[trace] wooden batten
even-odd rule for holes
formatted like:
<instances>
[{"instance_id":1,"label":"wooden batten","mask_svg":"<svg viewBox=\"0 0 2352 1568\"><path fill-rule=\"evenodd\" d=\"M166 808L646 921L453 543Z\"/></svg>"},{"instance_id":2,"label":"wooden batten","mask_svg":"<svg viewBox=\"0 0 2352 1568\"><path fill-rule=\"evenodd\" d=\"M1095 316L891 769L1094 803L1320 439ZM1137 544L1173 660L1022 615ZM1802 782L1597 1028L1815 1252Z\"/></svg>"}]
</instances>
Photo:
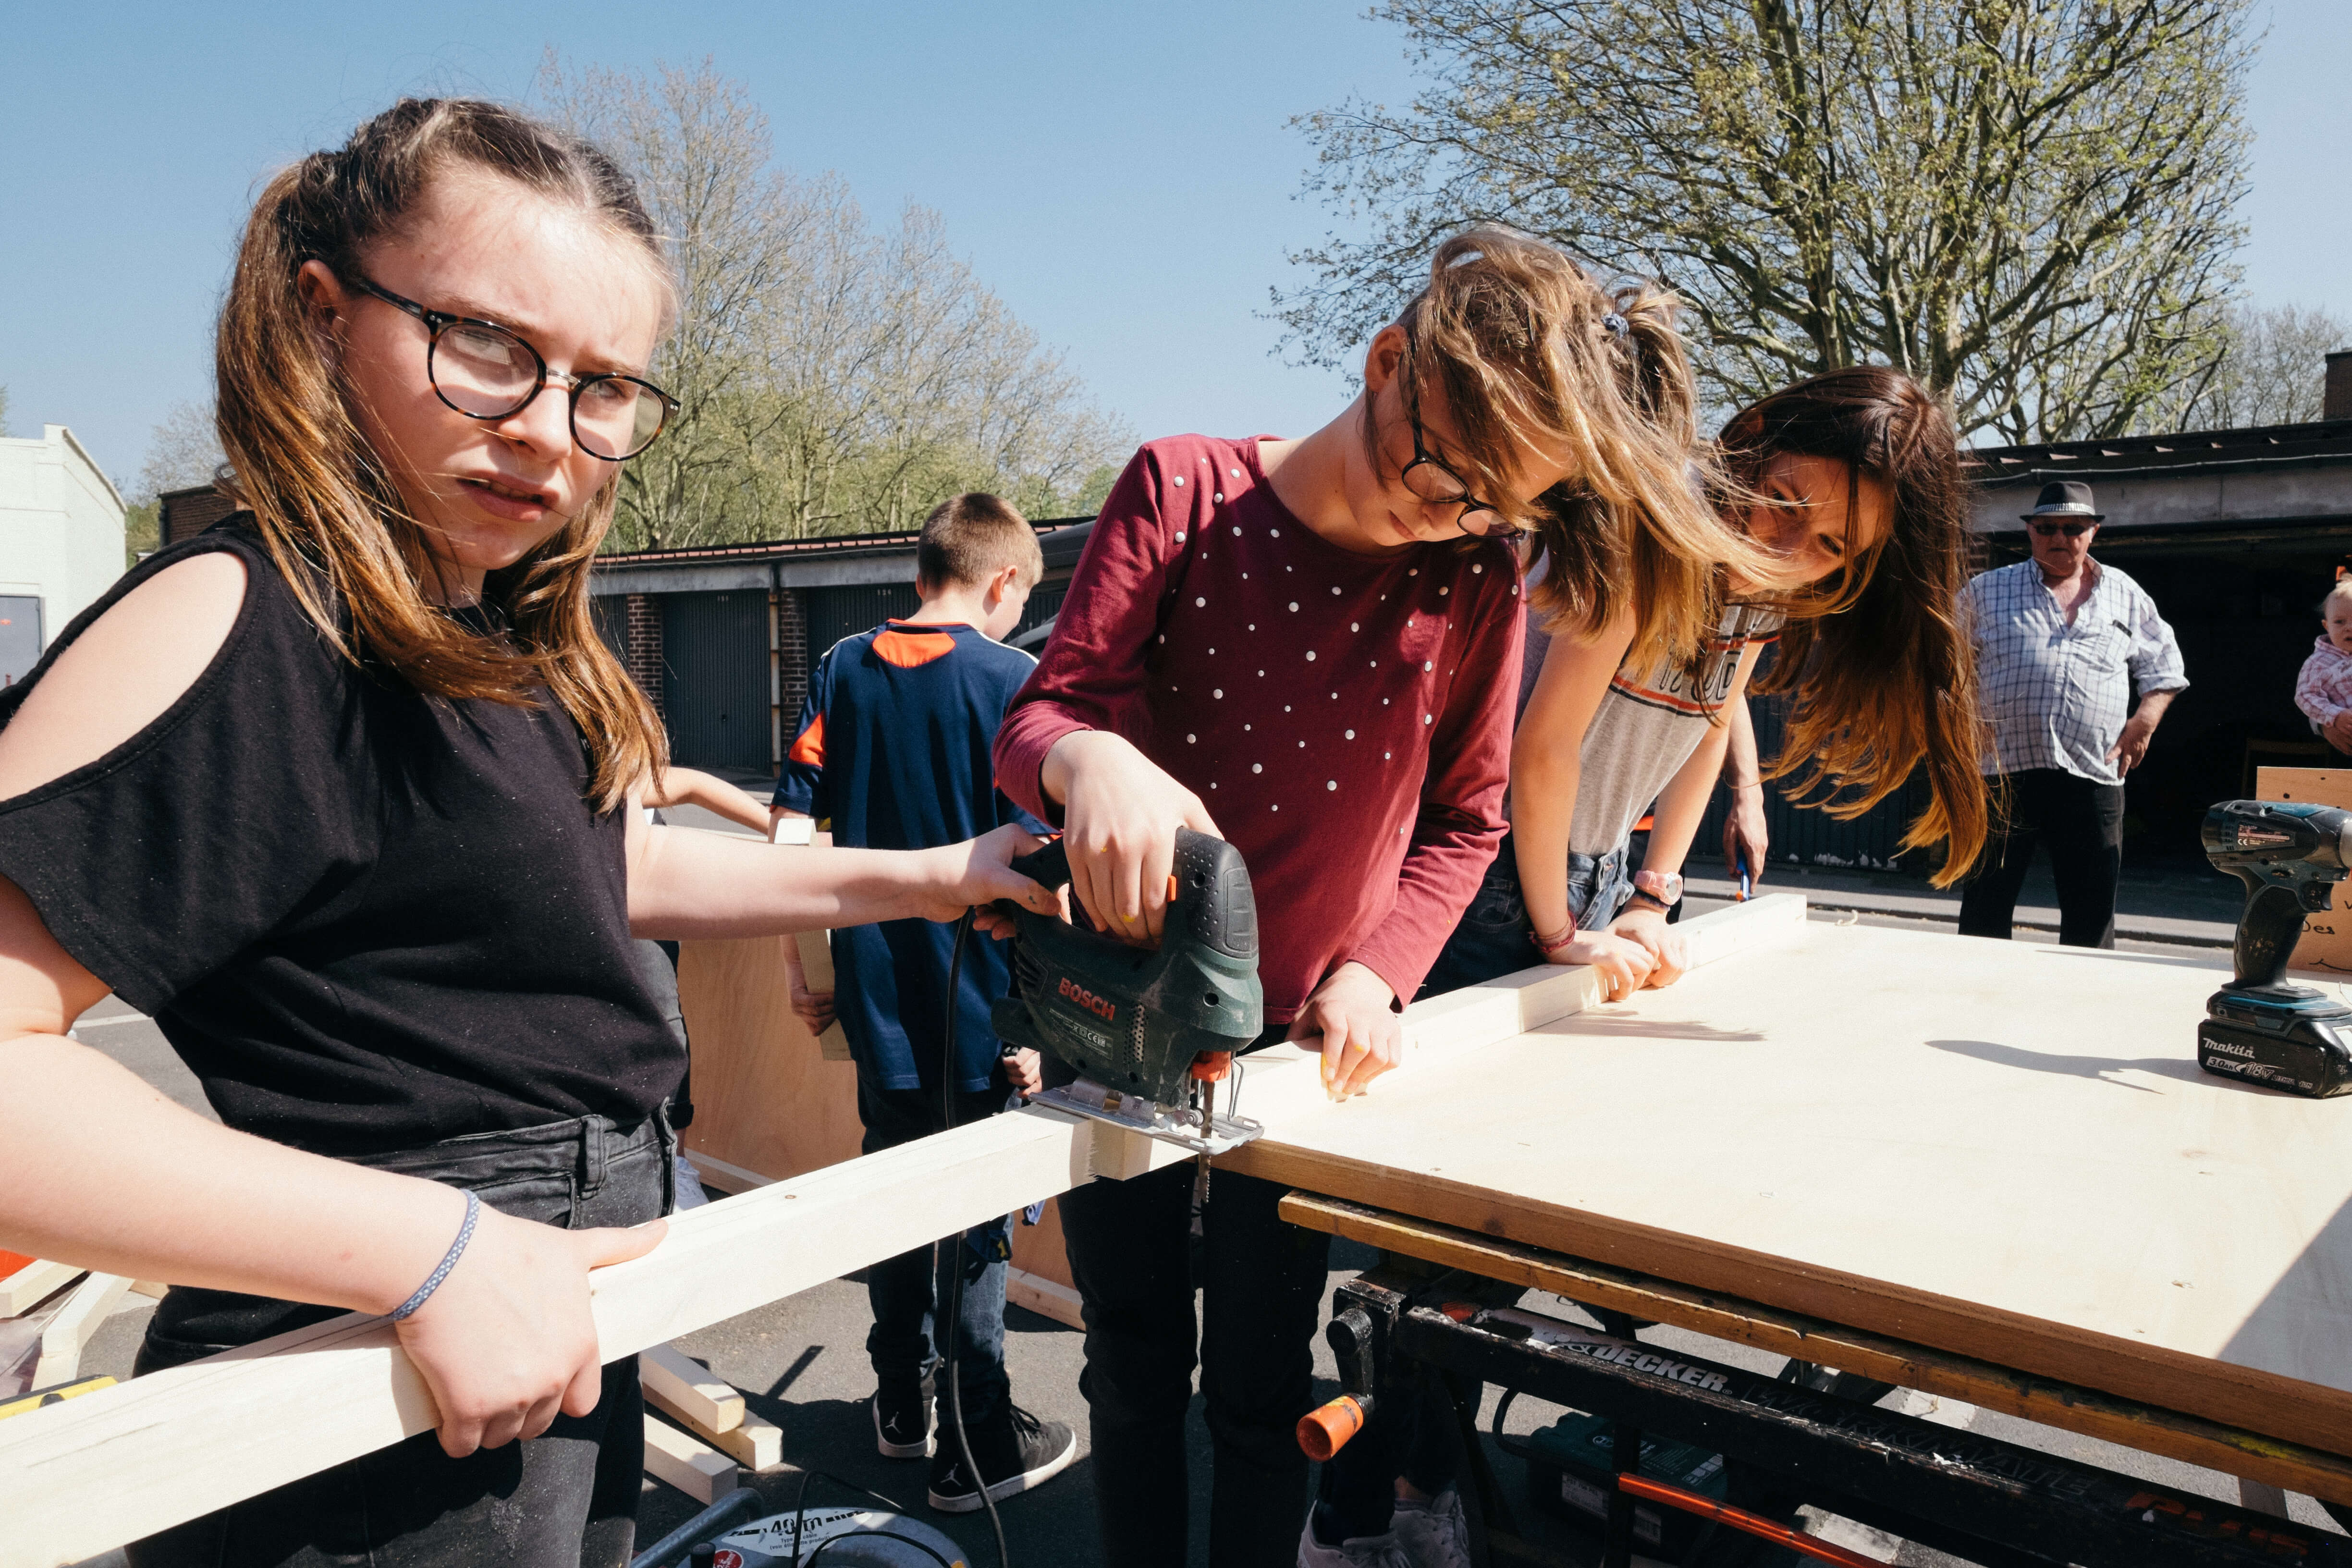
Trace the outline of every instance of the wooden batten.
<instances>
[{"instance_id":1,"label":"wooden batten","mask_svg":"<svg viewBox=\"0 0 2352 1568\"><path fill-rule=\"evenodd\" d=\"M739 1488L742 1479L737 1462L693 1436L648 1415L644 1417L646 1471L706 1506Z\"/></svg>"}]
</instances>

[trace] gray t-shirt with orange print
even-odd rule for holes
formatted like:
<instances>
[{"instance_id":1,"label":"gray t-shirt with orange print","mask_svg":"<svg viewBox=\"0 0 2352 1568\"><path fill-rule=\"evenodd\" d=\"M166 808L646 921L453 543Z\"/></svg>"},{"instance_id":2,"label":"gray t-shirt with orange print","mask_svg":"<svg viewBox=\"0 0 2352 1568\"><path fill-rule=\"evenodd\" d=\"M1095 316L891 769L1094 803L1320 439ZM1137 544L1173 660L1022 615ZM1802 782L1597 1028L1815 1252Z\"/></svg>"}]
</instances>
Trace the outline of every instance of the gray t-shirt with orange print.
<instances>
[{"instance_id":1,"label":"gray t-shirt with orange print","mask_svg":"<svg viewBox=\"0 0 2352 1568\"><path fill-rule=\"evenodd\" d=\"M1726 609L1696 680L1687 671L1662 665L1640 673L1628 665L1615 674L1585 734L1580 750L1579 784L1570 837L1571 852L1599 857L1623 845L1644 813L1696 749L1728 693L1740 654L1749 644L1773 641L1785 618L1777 611L1734 604ZM1517 711L1523 713L1540 671L1550 639L1530 606Z\"/></svg>"}]
</instances>

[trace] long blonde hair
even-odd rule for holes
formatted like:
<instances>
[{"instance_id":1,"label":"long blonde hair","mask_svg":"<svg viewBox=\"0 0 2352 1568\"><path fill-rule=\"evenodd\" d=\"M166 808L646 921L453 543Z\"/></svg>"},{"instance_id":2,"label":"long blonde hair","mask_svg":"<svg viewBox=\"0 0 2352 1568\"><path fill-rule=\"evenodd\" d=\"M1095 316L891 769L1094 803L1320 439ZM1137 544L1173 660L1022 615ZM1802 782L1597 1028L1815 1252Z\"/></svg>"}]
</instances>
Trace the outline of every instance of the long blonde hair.
<instances>
[{"instance_id":1,"label":"long blonde hair","mask_svg":"<svg viewBox=\"0 0 2352 1568\"><path fill-rule=\"evenodd\" d=\"M1556 633L1591 635L1630 605L1637 626L1628 661L1689 660L1703 650L1719 616L1723 567L1769 579L1770 559L1719 517L1707 498L1715 475L1697 438L1697 398L1668 292L1643 283L1608 291L1562 250L1496 225L1478 225L1447 239L1433 257L1429 283L1398 318L1407 338L1401 379L1410 415L1426 390L1443 394L1459 436L1448 454L1471 471L1457 476L1479 496L1506 496L1528 448L1556 456L1572 473L1510 521L1532 524L1535 558L1547 567L1531 596Z\"/></svg>"},{"instance_id":2,"label":"long blonde hair","mask_svg":"<svg viewBox=\"0 0 2352 1568\"><path fill-rule=\"evenodd\" d=\"M593 770L589 794L600 812L618 805L635 779L667 767L667 737L651 706L594 631L589 602L590 566L613 517L619 469L562 528L513 566L489 574L483 599L507 620L506 637L479 635L425 599L417 575L433 558L428 529L406 511L383 464L355 423L348 391L318 344L297 278L305 261L320 260L346 280L358 273L360 249L408 219L435 179L455 167L474 167L588 212L643 244L666 279L670 275L654 228L627 175L593 146L498 104L468 100L404 100L360 126L340 151L311 153L268 182L247 225L219 325L216 351L218 426L234 498L251 511L271 555L310 617L342 658L393 675L425 695L529 706L542 685L582 728Z\"/></svg>"}]
</instances>

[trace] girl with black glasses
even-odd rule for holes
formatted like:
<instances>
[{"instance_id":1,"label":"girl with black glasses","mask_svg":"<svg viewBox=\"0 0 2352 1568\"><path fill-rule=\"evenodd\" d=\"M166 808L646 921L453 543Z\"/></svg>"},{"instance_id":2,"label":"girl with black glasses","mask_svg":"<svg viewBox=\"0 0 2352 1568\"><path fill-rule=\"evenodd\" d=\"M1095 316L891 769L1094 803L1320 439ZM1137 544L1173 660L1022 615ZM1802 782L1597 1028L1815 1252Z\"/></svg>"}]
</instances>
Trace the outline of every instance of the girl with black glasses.
<instances>
[{"instance_id":1,"label":"girl with black glasses","mask_svg":"<svg viewBox=\"0 0 2352 1568\"><path fill-rule=\"evenodd\" d=\"M484 102L408 100L269 181L250 217L218 327L218 422L243 513L132 571L0 700L0 1247L173 1284L149 1328L140 1370L165 1367L352 1310L390 1314L436 1402L440 1428L134 1545L136 1564L402 1563L619 1564L628 1558L643 1456L634 1362L599 1369L585 1273L657 1245L676 1149L665 1112L684 1060L640 977L631 937L741 936L921 915L942 920L998 898L1055 906L1004 863L1035 841L1009 831L938 852L810 854L643 824L628 797L667 761L660 722L591 628L588 569L612 518L619 464L656 437L672 405L645 376L675 303L665 254L628 180L594 148ZM108 989L155 1016L226 1125L186 1114L66 1032Z\"/></svg>"}]
</instances>

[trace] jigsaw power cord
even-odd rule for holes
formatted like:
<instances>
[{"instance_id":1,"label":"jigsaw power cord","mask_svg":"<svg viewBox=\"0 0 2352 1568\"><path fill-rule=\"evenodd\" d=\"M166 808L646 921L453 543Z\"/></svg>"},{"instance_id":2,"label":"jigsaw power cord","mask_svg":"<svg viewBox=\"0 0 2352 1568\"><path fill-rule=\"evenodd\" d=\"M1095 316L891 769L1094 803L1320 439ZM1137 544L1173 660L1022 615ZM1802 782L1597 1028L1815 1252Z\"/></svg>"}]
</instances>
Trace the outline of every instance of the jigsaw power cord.
<instances>
[{"instance_id":1,"label":"jigsaw power cord","mask_svg":"<svg viewBox=\"0 0 2352 1568\"><path fill-rule=\"evenodd\" d=\"M976 1464L965 1427L957 1368L965 1268L963 1235L960 1232L940 1244L953 1248L945 1321L949 1328L944 1369L958 1447L963 1467L979 1492L993 1530L999 1568L1010 1568L1011 1562L1000 1517L987 1480ZM961 955L974 921L974 911L968 910L957 923L952 940L944 1011L940 1092L944 1130L954 1128L959 1066L957 1047L958 993Z\"/></svg>"}]
</instances>

